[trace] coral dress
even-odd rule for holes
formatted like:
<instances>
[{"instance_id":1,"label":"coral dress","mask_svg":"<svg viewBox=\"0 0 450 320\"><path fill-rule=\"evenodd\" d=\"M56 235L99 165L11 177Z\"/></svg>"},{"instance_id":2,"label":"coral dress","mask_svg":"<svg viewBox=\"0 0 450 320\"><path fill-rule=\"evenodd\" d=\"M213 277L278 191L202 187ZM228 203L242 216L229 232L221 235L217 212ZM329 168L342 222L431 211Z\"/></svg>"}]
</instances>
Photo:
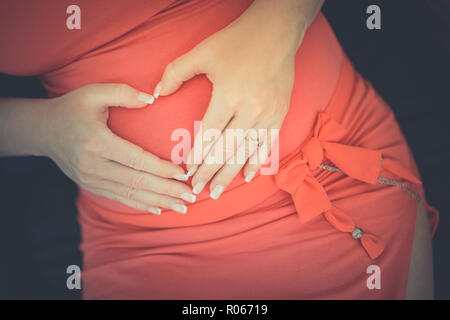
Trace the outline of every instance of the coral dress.
<instances>
[{"instance_id":1,"label":"coral dress","mask_svg":"<svg viewBox=\"0 0 450 320\"><path fill-rule=\"evenodd\" d=\"M158 217L81 190L77 202L82 230L83 276L83 294L86 299L351 299L402 299L405 295L418 201L423 201L427 207L433 235L438 221L438 212L426 203L413 157L391 110L368 82L355 71L345 55L324 16L319 14L309 29L296 56L295 79L290 108L279 136L280 169L275 175L258 175L247 185L240 173L218 200L210 200L206 186L185 216L167 209ZM167 64L234 20L249 7L253 0L129 1L78 1L81 11L81 30L68 30L65 25L67 1L30 3L16 0L0 10L1 20L12 28L0 30L0 71L13 74L39 75L50 96L58 96L90 83L123 82L149 93L154 88ZM202 119L211 95L211 84L203 74L184 84L179 91L143 109L111 109L109 127L118 135L165 159L170 159L170 151L178 143L170 140L173 129L187 128L193 136L194 121ZM368 289L368 266L378 265L381 275L381 288Z\"/></svg>"}]
</instances>

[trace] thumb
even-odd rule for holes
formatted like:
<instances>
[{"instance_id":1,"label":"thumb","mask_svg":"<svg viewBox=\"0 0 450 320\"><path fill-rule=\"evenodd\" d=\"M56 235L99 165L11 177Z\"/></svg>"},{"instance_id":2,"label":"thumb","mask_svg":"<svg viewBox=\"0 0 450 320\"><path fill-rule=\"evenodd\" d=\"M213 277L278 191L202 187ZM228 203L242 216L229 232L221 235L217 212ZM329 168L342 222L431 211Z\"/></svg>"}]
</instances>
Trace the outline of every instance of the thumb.
<instances>
[{"instance_id":1,"label":"thumb","mask_svg":"<svg viewBox=\"0 0 450 320\"><path fill-rule=\"evenodd\" d=\"M167 65L165 69L162 77L160 81L156 86L153 95L156 98L161 95L162 96L169 95L173 93L179 89L184 82L194 77L195 75L203 73L200 66L200 60L196 50L192 50L187 53L179 57Z\"/></svg>"},{"instance_id":2,"label":"thumb","mask_svg":"<svg viewBox=\"0 0 450 320\"><path fill-rule=\"evenodd\" d=\"M145 106L154 102L154 97L151 95L140 91L128 85L124 84L108 83L110 84L93 84L85 87L87 99L93 104L101 108L107 108L111 106L130 108L140 108Z\"/></svg>"}]
</instances>

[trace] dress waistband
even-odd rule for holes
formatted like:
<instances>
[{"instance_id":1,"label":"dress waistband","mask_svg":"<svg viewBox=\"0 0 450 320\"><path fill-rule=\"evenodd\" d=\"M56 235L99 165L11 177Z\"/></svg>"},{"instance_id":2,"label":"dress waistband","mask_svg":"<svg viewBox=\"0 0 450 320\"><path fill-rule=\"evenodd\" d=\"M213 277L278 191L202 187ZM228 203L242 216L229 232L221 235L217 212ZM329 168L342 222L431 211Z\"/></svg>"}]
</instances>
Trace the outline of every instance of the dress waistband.
<instances>
[{"instance_id":1,"label":"dress waistband","mask_svg":"<svg viewBox=\"0 0 450 320\"><path fill-rule=\"evenodd\" d=\"M184 215L168 210L162 216L149 215L148 213L130 214L108 210L98 205L87 197L80 197L79 201L91 207L103 218L114 223L134 226L156 228L178 227L202 224L218 221L245 211L263 202L281 189L287 192L291 197L301 223L306 222L322 214L333 227L340 231L349 233L354 239L359 241L371 259L377 258L385 248L380 238L357 227L351 217L331 203L324 189L311 172L317 168L343 172L351 178L370 184L385 183L387 179L380 177L382 169L400 178L415 184L421 184L420 180L399 162L394 159L384 158L381 151L343 144L341 142L347 131L338 121L344 113L346 103L351 98L356 74L351 64L347 59L343 59L339 80L336 89L325 110L317 115L316 122L308 137L297 150L281 160L279 171L274 175L260 175L254 178L251 183L238 186L222 194L220 198L215 200L207 199L189 205L189 214ZM325 158L332 162L335 167L322 163ZM226 210L217 210L217 208L226 208Z\"/></svg>"}]
</instances>

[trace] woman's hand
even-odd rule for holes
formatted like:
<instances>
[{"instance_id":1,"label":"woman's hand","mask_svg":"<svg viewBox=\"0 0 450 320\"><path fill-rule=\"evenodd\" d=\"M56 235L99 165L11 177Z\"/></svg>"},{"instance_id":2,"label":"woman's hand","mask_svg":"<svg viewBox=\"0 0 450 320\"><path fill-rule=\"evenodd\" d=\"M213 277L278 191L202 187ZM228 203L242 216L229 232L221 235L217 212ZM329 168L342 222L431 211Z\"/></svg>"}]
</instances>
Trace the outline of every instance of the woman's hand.
<instances>
[{"instance_id":1,"label":"woman's hand","mask_svg":"<svg viewBox=\"0 0 450 320\"><path fill-rule=\"evenodd\" d=\"M289 108L294 78L294 63L296 52L302 41L305 31L319 10L322 0L256 0L239 18L225 28L204 40L190 51L167 65L161 81L155 88L154 97L172 94L187 80L198 74L205 74L213 85L211 101L202 121L202 130L217 129L222 133L222 139L228 129L244 132L266 132L258 139L240 139L230 152L230 144L225 139L211 147L211 141L205 141L202 136L196 138L187 163L190 175L195 174L192 180L194 193L198 194L209 180L212 199L216 199L245 164L244 175L248 183L266 159L274 139L270 139L272 128L276 132L280 129ZM214 164L214 157L221 156L224 161ZM266 143L265 149L257 149L261 143ZM200 159L201 163L194 163L196 159ZM254 161L247 161L251 155Z\"/></svg>"},{"instance_id":2,"label":"woman's hand","mask_svg":"<svg viewBox=\"0 0 450 320\"><path fill-rule=\"evenodd\" d=\"M60 97L48 100L45 110L41 110L45 114L47 128L43 144L45 148L43 153L53 159L64 172L68 176L83 188L89 191L140 210L144 210L157 214L161 213L160 207L171 209L184 214L187 209L183 201L195 202L195 198L187 184L172 179L177 179L183 181L188 179L182 168L169 161L163 160L135 145L113 134L107 126L109 106L118 106L128 108L141 108L154 101L152 96L138 91L126 85L118 84L94 84L80 88Z\"/></svg>"}]
</instances>

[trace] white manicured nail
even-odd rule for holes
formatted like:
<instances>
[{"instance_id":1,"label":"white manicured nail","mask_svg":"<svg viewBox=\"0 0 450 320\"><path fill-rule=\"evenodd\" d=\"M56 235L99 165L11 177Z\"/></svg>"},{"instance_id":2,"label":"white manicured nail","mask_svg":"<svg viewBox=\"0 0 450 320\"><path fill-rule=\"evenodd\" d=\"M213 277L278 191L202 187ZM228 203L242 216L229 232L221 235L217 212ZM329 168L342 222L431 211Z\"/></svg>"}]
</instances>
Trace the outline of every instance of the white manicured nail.
<instances>
[{"instance_id":1,"label":"white manicured nail","mask_svg":"<svg viewBox=\"0 0 450 320\"><path fill-rule=\"evenodd\" d=\"M187 193L181 193L181 198L184 200L192 203L196 201L196 196L190 193L185 192Z\"/></svg>"},{"instance_id":2,"label":"white manicured nail","mask_svg":"<svg viewBox=\"0 0 450 320\"><path fill-rule=\"evenodd\" d=\"M162 88L162 85L160 81L155 88L153 95L155 99L158 98Z\"/></svg>"},{"instance_id":3,"label":"white manicured nail","mask_svg":"<svg viewBox=\"0 0 450 320\"><path fill-rule=\"evenodd\" d=\"M187 206L178 204L173 204L171 207L171 209L177 212L184 214L187 212Z\"/></svg>"},{"instance_id":4,"label":"white manicured nail","mask_svg":"<svg viewBox=\"0 0 450 320\"><path fill-rule=\"evenodd\" d=\"M187 173L188 178L189 177L194 175L198 168L198 166L196 165L192 167L191 167Z\"/></svg>"},{"instance_id":5,"label":"white manicured nail","mask_svg":"<svg viewBox=\"0 0 450 320\"><path fill-rule=\"evenodd\" d=\"M217 185L212 191L210 194L210 197L213 199L218 199L219 195L220 196L224 189L224 186L222 185Z\"/></svg>"},{"instance_id":6,"label":"white manicured nail","mask_svg":"<svg viewBox=\"0 0 450 320\"><path fill-rule=\"evenodd\" d=\"M188 180L189 176L186 174L176 174L172 177L175 179L180 181L184 181Z\"/></svg>"},{"instance_id":7,"label":"white manicured nail","mask_svg":"<svg viewBox=\"0 0 450 320\"><path fill-rule=\"evenodd\" d=\"M153 103L155 99L152 95L142 92L141 92L137 95L137 99L140 101L144 102L148 104L152 104Z\"/></svg>"},{"instance_id":8,"label":"white manicured nail","mask_svg":"<svg viewBox=\"0 0 450 320\"><path fill-rule=\"evenodd\" d=\"M245 182L249 183L254 177L256 173L255 171L251 171L247 176L245 179Z\"/></svg>"},{"instance_id":9,"label":"white manicured nail","mask_svg":"<svg viewBox=\"0 0 450 320\"><path fill-rule=\"evenodd\" d=\"M194 186L193 191L194 194L199 194L203 189L205 185L205 183L203 182L199 182Z\"/></svg>"},{"instance_id":10,"label":"white manicured nail","mask_svg":"<svg viewBox=\"0 0 450 320\"><path fill-rule=\"evenodd\" d=\"M161 209L157 208L151 208L153 207L149 208L148 207L148 212L158 215L162 214L161 213Z\"/></svg>"}]
</instances>

